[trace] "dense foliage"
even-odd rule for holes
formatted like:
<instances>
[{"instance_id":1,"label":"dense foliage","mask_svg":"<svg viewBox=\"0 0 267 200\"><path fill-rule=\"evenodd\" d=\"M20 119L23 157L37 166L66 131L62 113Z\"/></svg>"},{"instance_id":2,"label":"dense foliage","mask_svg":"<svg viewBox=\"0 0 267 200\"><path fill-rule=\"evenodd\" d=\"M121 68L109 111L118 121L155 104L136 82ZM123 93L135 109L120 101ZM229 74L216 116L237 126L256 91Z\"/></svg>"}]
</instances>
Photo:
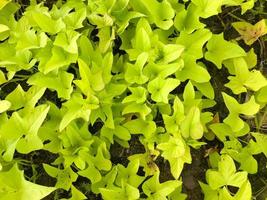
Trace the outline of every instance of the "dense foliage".
<instances>
[{"instance_id":1,"label":"dense foliage","mask_svg":"<svg viewBox=\"0 0 267 200\"><path fill-rule=\"evenodd\" d=\"M263 36L267 33L266 20L260 19L252 24L235 15L235 22L230 25L237 38L225 39L224 31L215 31L208 25L210 17L219 16L223 9L237 9L241 16L252 10L259 13L265 11L253 9L263 7L266 1L243 0L72 0L52 2L20 1L0 0L0 7L0 156L0 200L14 200L65 199L80 200L84 199L127 200L144 199L165 200L186 200L181 175L185 166L193 163L192 150L200 152L206 148L205 157L199 152L199 157L207 163L205 178L198 181L206 200L251 200L255 193L251 188L249 176L258 173L258 161L255 156L267 157L267 136L262 128L266 117L267 89L267 81L263 72L266 65L263 61L265 42ZM162 175L167 171L171 172L167 178ZM251 45L255 45L260 51L255 50Z\"/></svg>"}]
</instances>

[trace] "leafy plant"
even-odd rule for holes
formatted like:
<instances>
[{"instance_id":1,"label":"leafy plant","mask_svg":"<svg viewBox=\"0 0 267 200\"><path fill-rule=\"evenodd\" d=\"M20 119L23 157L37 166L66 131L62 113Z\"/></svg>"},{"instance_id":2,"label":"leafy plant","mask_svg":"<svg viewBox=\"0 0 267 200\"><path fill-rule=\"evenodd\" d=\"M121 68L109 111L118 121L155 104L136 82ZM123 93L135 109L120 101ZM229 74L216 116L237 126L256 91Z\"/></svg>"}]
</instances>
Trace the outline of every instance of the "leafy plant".
<instances>
[{"instance_id":1,"label":"leafy plant","mask_svg":"<svg viewBox=\"0 0 267 200\"><path fill-rule=\"evenodd\" d=\"M186 172L189 165L194 167L198 157L206 169L206 184L202 178L195 187L201 188L206 200L224 199L235 200L251 199L253 195L257 197L248 174L260 173L262 162L259 158L267 157L266 138L264 126L266 120L267 82L264 71L266 19L258 19L266 15L263 6L265 2L260 0L160 0L91 0L41 1L1 0L0 6L0 199L40 199L44 198L81 200L86 199L158 199L183 200L193 195L189 193L185 194L188 183ZM230 25L240 34L240 38L229 37ZM243 17L252 15L256 18L252 21L244 21ZM216 19L216 26L210 23Z\"/></svg>"}]
</instances>

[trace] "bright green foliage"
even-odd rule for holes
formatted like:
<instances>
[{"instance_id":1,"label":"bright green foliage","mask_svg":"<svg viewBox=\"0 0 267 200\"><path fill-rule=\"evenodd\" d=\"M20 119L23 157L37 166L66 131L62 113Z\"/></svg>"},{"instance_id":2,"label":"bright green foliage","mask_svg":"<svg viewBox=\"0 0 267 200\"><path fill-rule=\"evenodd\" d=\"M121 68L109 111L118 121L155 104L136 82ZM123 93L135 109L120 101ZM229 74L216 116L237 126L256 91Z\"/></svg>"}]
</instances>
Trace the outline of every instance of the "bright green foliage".
<instances>
[{"instance_id":1,"label":"bright green foliage","mask_svg":"<svg viewBox=\"0 0 267 200\"><path fill-rule=\"evenodd\" d=\"M141 186L144 192L147 196L148 198L146 199L168 199L165 197L174 191L174 190L180 186L181 182L179 181L173 180L162 183L159 182L159 172L157 172Z\"/></svg>"},{"instance_id":2,"label":"bright green foliage","mask_svg":"<svg viewBox=\"0 0 267 200\"><path fill-rule=\"evenodd\" d=\"M20 1L0 0L0 200L42 199L54 191L51 198L77 200L100 198L107 200L136 200L141 199L174 200L184 200L188 196L182 193L183 189L184 165L194 164L192 150L207 153L196 155L205 161L208 156L211 169L207 169L206 176L207 184L199 183L207 200L250 200L253 194L247 175L259 172L256 156L267 156L267 137L262 133L267 100L267 82L263 68L263 53L257 58L258 47L262 48L266 26L264 19L254 25L244 22L236 22L232 24L246 44L251 45L255 42L258 46L246 51L238 45L238 38L229 42L221 31L210 26L212 19L218 18L222 23L224 17L233 17L235 12L244 13L259 4L254 0L93 0L88 1L76 0L56 1L48 8L51 2L30 0L28 5L19 5ZM55 180L53 188L34 184L44 181L49 176ZM229 8L231 14L215 16L232 6L240 6L234 12ZM237 188L236 192L229 191L230 186ZM221 23L226 31L228 24ZM250 133L252 127L256 129L255 133ZM163 177L169 173L172 177ZM252 15L258 10L251 10ZM25 174L18 169L25 169ZM238 163L238 171L234 162Z\"/></svg>"},{"instance_id":3,"label":"bright green foliage","mask_svg":"<svg viewBox=\"0 0 267 200\"><path fill-rule=\"evenodd\" d=\"M233 61L234 66L235 70L235 76L231 76L227 78L231 81L225 85L225 86L230 88L235 94L239 94L243 92L246 92L248 88L249 89L253 91L257 91L263 87L267 85L267 80L262 74L260 71L256 70L249 71L246 63L244 59L242 58L235 58Z\"/></svg>"},{"instance_id":4,"label":"bright green foliage","mask_svg":"<svg viewBox=\"0 0 267 200\"><path fill-rule=\"evenodd\" d=\"M173 18L175 13L170 4L167 0L160 2L154 0L142 1L140 0L134 1L130 0L130 4L134 9L135 10L148 16L148 18L151 23L155 23L158 27L164 30L169 29L173 24L172 18Z\"/></svg>"},{"instance_id":5,"label":"bright green foliage","mask_svg":"<svg viewBox=\"0 0 267 200\"><path fill-rule=\"evenodd\" d=\"M177 179L178 179L180 175L183 168L184 163L191 163L190 149L189 148L181 138L177 137L170 136L168 141L161 143L156 147L161 150L162 150L162 155L167 161L168 159L171 169L172 174L176 180Z\"/></svg>"},{"instance_id":6,"label":"bright green foliage","mask_svg":"<svg viewBox=\"0 0 267 200\"><path fill-rule=\"evenodd\" d=\"M2 113L6 111L11 107L11 103L9 101L5 100L1 100L0 103L0 113Z\"/></svg>"},{"instance_id":7,"label":"bright green foliage","mask_svg":"<svg viewBox=\"0 0 267 200\"><path fill-rule=\"evenodd\" d=\"M245 172L236 172L236 168L234 162L230 156L226 155L222 155L219 161L217 170L213 169L209 169L206 173L206 179L208 184L200 183L200 184L205 195L205 199L212 199L216 200L223 199L233 199L238 200L245 199L250 200L252 195L251 193L251 189L249 181L247 179L247 173ZM232 196L230 192L227 188L226 186L233 186L239 188L238 192L233 196Z\"/></svg>"},{"instance_id":8,"label":"bright green foliage","mask_svg":"<svg viewBox=\"0 0 267 200\"><path fill-rule=\"evenodd\" d=\"M159 102L168 103L168 97L169 93L177 87L180 83L180 81L176 79L170 78L165 79L165 80L159 77L157 78L148 83L148 90L151 94L151 97L153 101Z\"/></svg>"},{"instance_id":9,"label":"bright green foliage","mask_svg":"<svg viewBox=\"0 0 267 200\"><path fill-rule=\"evenodd\" d=\"M243 49L236 44L229 42L225 40L224 39L222 34L218 35L213 35L211 39L208 42L207 47L208 51L206 52L205 57L206 59L212 62L220 69L222 68L222 62L228 59L244 56L246 55Z\"/></svg>"},{"instance_id":10,"label":"bright green foliage","mask_svg":"<svg viewBox=\"0 0 267 200\"><path fill-rule=\"evenodd\" d=\"M232 141L226 141L224 142L225 146L222 152L224 152L228 154L236 161L240 163L240 169L246 171L251 174L253 174L257 173L258 169L258 165L257 160L252 156L261 153L261 149L260 149L258 144L251 140L247 146L243 148L242 149L242 144L235 139L230 140Z\"/></svg>"},{"instance_id":11,"label":"bright green foliage","mask_svg":"<svg viewBox=\"0 0 267 200\"><path fill-rule=\"evenodd\" d=\"M224 0L219 0L215 1L211 0L192 0L193 4L200 10L200 17L207 18L213 15L217 15L218 14L223 1Z\"/></svg>"},{"instance_id":12,"label":"bright green foliage","mask_svg":"<svg viewBox=\"0 0 267 200\"><path fill-rule=\"evenodd\" d=\"M249 115L250 116L255 114L259 111L260 105L258 105L255 101L255 99L253 95L248 102L241 104L238 103L234 98L230 96L225 93L223 93L223 97L227 108L228 108L229 112L229 115L224 120L224 122L230 126L234 132L240 131L245 126L245 122L239 117L239 114Z\"/></svg>"},{"instance_id":13,"label":"bright green foliage","mask_svg":"<svg viewBox=\"0 0 267 200\"><path fill-rule=\"evenodd\" d=\"M1 172L0 177L1 186L0 187L0 195L1 193L0 199L3 200L8 199L21 200L25 200L29 198L33 199L34 200L39 200L43 198L55 190L56 188L51 187L47 187L35 184L25 180L23 175L23 171L19 170L17 165L14 165L10 170L5 172Z\"/></svg>"}]
</instances>

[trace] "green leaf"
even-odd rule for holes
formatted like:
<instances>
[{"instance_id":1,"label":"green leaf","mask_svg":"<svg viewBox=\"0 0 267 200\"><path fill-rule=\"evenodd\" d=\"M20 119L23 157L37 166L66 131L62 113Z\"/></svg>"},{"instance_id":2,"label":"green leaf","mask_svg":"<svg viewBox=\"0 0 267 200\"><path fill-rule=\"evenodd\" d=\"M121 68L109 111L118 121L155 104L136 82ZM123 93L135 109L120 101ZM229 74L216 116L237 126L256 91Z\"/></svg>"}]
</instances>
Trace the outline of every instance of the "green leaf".
<instances>
[{"instance_id":1,"label":"green leaf","mask_svg":"<svg viewBox=\"0 0 267 200\"><path fill-rule=\"evenodd\" d=\"M11 2L11 0L1 0L0 5L0 10L4 8L7 4Z\"/></svg>"},{"instance_id":2,"label":"green leaf","mask_svg":"<svg viewBox=\"0 0 267 200\"><path fill-rule=\"evenodd\" d=\"M59 126L59 130L61 131L68 126L69 123L75 119L80 118L84 119L85 121L89 121L90 114L92 109L94 109L98 108L98 105L93 102L92 101L89 96L87 99L84 99L82 95L78 93L74 93L71 98L70 100L63 104L64 110L63 108L63 112L65 111L64 115L61 121Z\"/></svg>"},{"instance_id":3,"label":"green leaf","mask_svg":"<svg viewBox=\"0 0 267 200\"><path fill-rule=\"evenodd\" d=\"M147 91L146 89L140 86L138 87L129 87L129 91L130 90L132 94L127 96L123 99L122 103L130 103L128 102L144 103L146 101Z\"/></svg>"},{"instance_id":4,"label":"green leaf","mask_svg":"<svg viewBox=\"0 0 267 200\"><path fill-rule=\"evenodd\" d=\"M16 50L20 50L35 49L41 48L46 46L48 39L48 38L44 32L43 34L43 32L37 35L34 30L28 30L21 34L20 33L20 38L19 36L18 40L16 47Z\"/></svg>"},{"instance_id":5,"label":"green leaf","mask_svg":"<svg viewBox=\"0 0 267 200\"><path fill-rule=\"evenodd\" d=\"M118 175L115 181L116 184L120 186L122 186L124 181L126 183L127 183L134 187L138 188L140 184L144 181L145 177L137 175L137 173L140 167L140 163L139 159L133 159L132 161L131 159L127 167L127 168L122 165L121 164L117 165L118 169Z\"/></svg>"},{"instance_id":6,"label":"green leaf","mask_svg":"<svg viewBox=\"0 0 267 200\"><path fill-rule=\"evenodd\" d=\"M9 27L3 24L0 24L0 41L3 41L9 37L9 31L10 31ZM1 8L1 4L0 6Z\"/></svg>"},{"instance_id":7,"label":"green leaf","mask_svg":"<svg viewBox=\"0 0 267 200\"><path fill-rule=\"evenodd\" d=\"M266 86L262 88L261 88L256 95L257 102L258 101L261 103L266 103L267 101L267 86Z\"/></svg>"},{"instance_id":8,"label":"green leaf","mask_svg":"<svg viewBox=\"0 0 267 200\"><path fill-rule=\"evenodd\" d=\"M178 138L170 137L168 141L164 143L161 143L157 145L157 148L163 151L162 153L162 157L164 157L167 161L168 159L171 168L171 172L175 179L177 179L179 178L183 168L185 162L186 163L191 163L191 159L190 150L188 146L186 146L182 138Z\"/></svg>"},{"instance_id":9,"label":"green leaf","mask_svg":"<svg viewBox=\"0 0 267 200\"><path fill-rule=\"evenodd\" d=\"M14 90L6 96L5 100L9 101L11 104L10 110L16 110L21 108L24 107L34 108L34 107L40 98L41 98L45 91L45 88L43 87L33 86L29 88L27 92L24 91L20 85L18 85L15 90Z\"/></svg>"},{"instance_id":10,"label":"green leaf","mask_svg":"<svg viewBox=\"0 0 267 200\"><path fill-rule=\"evenodd\" d=\"M84 194L75 187L72 185L71 187L71 191L72 197L68 200L83 200L87 198Z\"/></svg>"},{"instance_id":11,"label":"green leaf","mask_svg":"<svg viewBox=\"0 0 267 200\"><path fill-rule=\"evenodd\" d=\"M98 171L95 166L91 164L88 164L88 167L84 170L79 171L78 174L81 176L88 178L92 183L93 184L101 180L102 177L100 171L99 173L99 169Z\"/></svg>"},{"instance_id":12,"label":"green leaf","mask_svg":"<svg viewBox=\"0 0 267 200\"><path fill-rule=\"evenodd\" d=\"M235 196L235 199L238 200L250 200L252 197L252 192L251 185L249 181L246 181L245 184L244 182Z\"/></svg>"},{"instance_id":13,"label":"green leaf","mask_svg":"<svg viewBox=\"0 0 267 200\"><path fill-rule=\"evenodd\" d=\"M235 75L237 76L231 76L227 78L231 81L225 85L225 86L230 88L235 94L239 94L247 91L247 88L254 91L257 91L263 87L267 85L267 81L260 71L256 70L249 71L246 62L244 58L237 58L233 59L233 61L234 66L235 70Z\"/></svg>"},{"instance_id":14,"label":"green leaf","mask_svg":"<svg viewBox=\"0 0 267 200\"><path fill-rule=\"evenodd\" d=\"M35 85L41 87L45 87L54 90L56 90L59 98L70 99L71 94L73 90L72 84L73 76L74 78L73 74L65 72L66 71L59 71L59 73L57 74L50 73L48 74L44 74L40 72L38 72L30 77L27 82L27 83L31 85Z\"/></svg>"},{"instance_id":15,"label":"green leaf","mask_svg":"<svg viewBox=\"0 0 267 200\"><path fill-rule=\"evenodd\" d=\"M151 111L150 106L149 108L146 104L142 104L132 103L128 105L123 109L122 113L123 115L133 113L131 114L138 113L139 113L139 114L142 119L146 119L145 118Z\"/></svg>"},{"instance_id":16,"label":"green leaf","mask_svg":"<svg viewBox=\"0 0 267 200\"><path fill-rule=\"evenodd\" d=\"M100 28L108 27L113 25L113 19L106 13L102 15L100 15L96 13L91 13L88 17L89 20L92 24L97 25L97 28L102 29Z\"/></svg>"},{"instance_id":17,"label":"green leaf","mask_svg":"<svg viewBox=\"0 0 267 200\"><path fill-rule=\"evenodd\" d=\"M101 136L108 138L108 139L112 144L114 143L113 138L114 140L114 136L115 136L120 139L122 140L129 141L131 139L131 135L129 131L125 127L118 125L113 129L109 128L108 128L104 126L103 128L102 126L101 132Z\"/></svg>"},{"instance_id":18,"label":"green leaf","mask_svg":"<svg viewBox=\"0 0 267 200\"><path fill-rule=\"evenodd\" d=\"M195 4L200 11L200 17L205 18L212 17L210 16L216 15L220 12L220 8L222 5L223 0L215 0L217 1L209 0L192 0L193 4Z\"/></svg>"},{"instance_id":19,"label":"green leaf","mask_svg":"<svg viewBox=\"0 0 267 200\"><path fill-rule=\"evenodd\" d=\"M181 32L185 31L187 33L191 33L196 30L204 28L205 25L199 21L200 13L196 6L193 5L195 4L189 4L189 5L186 10L184 7L182 10L178 11L175 17L174 22L174 26L177 30Z\"/></svg>"},{"instance_id":20,"label":"green leaf","mask_svg":"<svg viewBox=\"0 0 267 200\"><path fill-rule=\"evenodd\" d=\"M159 77L156 78L148 83L148 90L151 94L151 97L153 101L159 102L168 103L168 97L169 93L177 87L180 83L181 82L177 79L171 78L163 79Z\"/></svg>"},{"instance_id":21,"label":"green leaf","mask_svg":"<svg viewBox=\"0 0 267 200\"><path fill-rule=\"evenodd\" d=\"M203 192L205 196L204 200L218 200L218 193L217 191L212 189L210 186L201 182L199 182L200 185Z\"/></svg>"},{"instance_id":22,"label":"green leaf","mask_svg":"<svg viewBox=\"0 0 267 200\"><path fill-rule=\"evenodd\" d=\"M188 56L192 59L193 57L193 61L190 62L196 61L195 60L203 57L203 51L202 49L205 43L212 37L212 33L207 29L200 29L190 34L184 31L182 31L176 41L176 43L184 46L185 48L183 53L182 56Z\"/></svg>"},{"instance_id":23,"label":"green leaf","mask_svg":"<svg viewBox=\"0 0 267 200\"><path fill-rule=\"evenodd\" d=\"M5 76L4 72L0 70L0 85L1 85L7 81Z\"/></svg>"},{"instance_id":24,"label":"green leaf","mask_svg":"<svg viewBox=\"0 0 267 200\"><path fill-rule=\"evenodd\" d=\"M209 82L209 81L211 78L209 73L208 72L200 63L196 63L192 57L187 56L184 60L184 68L176 73L176 77L182 81L189 79L198 83L204 83ZM194 73L191 72L194 71Z\"/></svg>"},{"instance_id":25,"label":"green leaf","mask_svg":"<svg viewBox=\"0 0 267 200\"><path fill-rule=\"evenodd\" d=\"M133 8L134 10L144 14L148 16L148 18L151 23L155 23L159 28L166 30L170 28L173 24L172 18L174 17L175 13L169 2L165 0L161 2L159 2L155 0L151 0L145 1L138 0L134 1L130 1L129 3Z\"/></svg>"},{"instance_id":26,"label":"green leaf","mask_svg":"<svg viewBox=\"0 0 267 200\"><path fill-rule=\"evenodd\" d=\"M60 68L70 65L71 63L75 63L77 58L77 55L68 53L63 50L62 48L55 46L52 49L52 56L49 58L48 59L45 65L43 67L45 68L40 68L39 66L39 70L45 74L46 74L52 71L57 70Z\"/></svg>"},{"instance_id":27,"label":"green leaf","mask_svg":"<svg viewBox=\"0 0 267 200\"><path fill-rule=\"evenodd\" d=\"M43 167L46 172L50 176L56 178L57 180L55 187L57 188L61 188L65 190L69 190L72 186L73 188L72 183L75 182L77 180L78 176L72 169L68 167L64 169L59 169L55 167L53 167L47 164L43 164Z\"/></svg>"},{"instance_id":28,"label":"green leaf","mask_svg":"<svg viewBox=\"0 0 267 200\"><path fill-rule=\"evenodd\" d=\"M205 54L205 58L210 61L214 63L219 69L221 69L223 61L228 59L233 58L244 56L246 56L246 54L244 50L236 44L233 43L225 40L224 41L223 34L218 34L220 35L213 34L211 38L208 42L207 47L208 51Z\"/></svg>"},{"instance_id":29,"label":"green leaf","mask_svg":"<svg viewBox=\"0 0 267 200\"><path fill-rule=\"evenodd\" d=\"M0 100L0 113L2 113L6 111L11 107L11 103L9 101L5 100Z\"/></svg>"},{"instance_id":30,"label":"green leaf","mask_svg":"<svg viewBox=\"0 0 267 200\"><path fill-rule=\"evenodd\" d=\"M133 47L134 45L134 48L138 49L138 50L146 52L146 51L150 50L151 46L150 38L147 32L144 28L141 27L140 29L136 30L135 41Z\"/></svg>"},{"instance_id":31,"label":"green leaf","mask_svg":"<svg viewBox=\"0 0 267 200\"><path fill-rule=\"evenodd\" d=\"M213 88L210 82L199 83L197 82L192 81L193 85L205 96L210 99L214 99L215 95L214 89Z\"/></svg>"},{"instance_id":32,"label":"green leaf","mask_svg":"<svg viewBox=\"0 0 267 200\"><path fill-rule=\"evenodd\" d=\"M26 154L31 152L32 151L41 149L43 146L43 144L41 140L38 135L38 132L41 126L45 119L50 108L49 106L45 105L40 105L33 110L23 118L21 119L24 121L23 125L26 126L24 130L20 130L22 134L25 134L25 137L20 139L17 143L17 144L16 148L18 152Z\"/></svg>"},{"instance_id":33,"label":"green leaf","mask_svg":"<svg viewBox=\"0 0 267 200\"><path fill-rule=\"evenodd\" d=\"M220 188L226 185L237 187L241 187L243 183L247 181L247 172L236 172L236 168L233 159L228 155L222 155L220 160L218 164L218 171L209 169L206 173L206 178L208 183L211 188L211 189L215 190Z\"/></svg>"},{"instance_id":34,"label":"green leaf","mask_svg":"<svg viewBox=\"0 0 267 200\"><path fill-rule=\"evenodd\" d=\"M140 196L139 191L138 189L128 184L124 184L122 188L117 187L113 187L112 189L101 188L99 189L102 195L105 200L109 200L121 198L132 200L136 200L139 199Z\"/></svg>"},{"instance_id":35,"label":"green leaf","mask_svg":"<svg viewBox=\"0 0 267 200\"><path fill-rule=\"evenodd\" d=\"M147 53L143 53L138 56L135 64L133 65L129 63L128 62L125 74L125 80L128 82L133 84L134 83L140 84L140 85L145 83L148 81L148 77L143 74L143 68L146 63L148 58L148 54Z\"/></svg>"},{"instance_id":36,"label":"green leaf","mask_svg":"<svg viewBox=\"0 0 267 200\"><path fill-rule=\"evenodd\" d=\"M255 99L253 95L248 102L241 104L238 103L234 98L230 96L225 93L223 93L223 95L224 101L230 113L229 113L228 117L224 119L224 122L230 126L234 132L237 132L241 130L245 125L244 121L243 120L239 118L239 114L249 115L253 115L257 113L260 107L255 101Z\"/></svg>"},{"instance_id":37,"label":"green leaf","mask_svg":"<svg viewBox=\"0 0 267 200\"><path fill-rule=\"evenodd\" d=\"M49 16L45 14L34 10L34 11L31 12L26 14L26 16L32 20L40 27L42 31L53 34L55 34L59 32L66 27L65 26L65 25L61 18L60 18L57 20L52 19L51 16Z\"/></svg>"},{"instance_id":38,"label":"green leaf","mask_svg":"<svg viewBox=\"0 0 267 200\"><path fill-rule=\"evenodd\" d=\"M190 81L189 81L186 86L183 93L183 98L184 102L188 102L193 100L194 98L195 100L195 92L194 87Z\"/></svg>"},{"instance_id":39,"label":"green leaf","mask_svg":"<svg viewBox=\"0 0 267 200\"><path fill-rule=\"evenodd\" d=\"M152 135L156 130L156 125L154 121L145 120L141 119L133 119L135 120L131 120L125 123L124 126L125 127L129 130L131 134L143 134L146 138L150 138Z\"/></svg>"},{"instance_id":40,"label":"green leaf","mask_svg":"<svg viewBox=\"0 0 267 200\"><path fill-rule=\"evenodd\" d=\"M259 133L252 133L253 137L255 137L257 143L262 151L267 158L267 148L266 144L267 140L267 136L263 134Z\"/></svg>"},{"instance_id":41,"label":"green leaf","mask_svg":"<svg viewBox=\"0 0 267 200\"><path fill-rule=\"evenodd\" d=\"M77 54L78 52L78 50L77 41L80 36L80 34L78 32L70 30L68 30L65 32L58 33L55 39L54 44L56 46L58 46L62 48L67 52L73 54Z\"/></svg>"},{"instance_id":42,"label":"green leaf","mask_svg":"<svg viewBox=\"0 0 267 200\"><path fill-rule=\"evenodd\" d=\"M18 169L17 165L15 165L8 171L4 171L0 172L0 180L1 184L0 189L0 199L3 200L7 199L20 200L25 200L29 198L34 199L32 200L37 200L41 199L45 197L55 190L55 188L38 185L25 180L23 174L23 172Z\"/></svg>"},{"instance_id":43,"label":"green leaf","mask_svg":"<svg viewBox=\"0 0 267 200\"><path fill-rule=\"evenodd\" d=\"M77 10L74 12L72 12L65 17L64 17L63 21L64 21L67 27L68 28L73 29L75 29L73 30L78 29L83 27L83 21L85 20L86 16L86 9L84 8L80 8L82 9Z\"/></svg>"},{"instance_id":44,"label":"green leaf","mask_svg":"<svg viewBox=\"0 0 267 200\"><path fill-rule=\"evenodd\" d=\"M203 127L200 121L200 112L199 108L195 107L192 107L189 111L185 118L181 123L181 131L182 135L184 138L188 138L190 137L193 139L200 139L203 135Z\"/></svg>"},{"instance_id":45,"label":"green leaf","mask_svg":"<svg viewBox=\"0 0 267 200\"><path fill-rule=\"evenodd\" d=\"M167 181L163 183L160 183L159 180L159 172L156 172L152 177L145 182L143 183L142 188L144 192L148 197L150 199L165 199L167 195L168 195L181 185L181 182L176 180Z\"/></svg>"}]
</instances>

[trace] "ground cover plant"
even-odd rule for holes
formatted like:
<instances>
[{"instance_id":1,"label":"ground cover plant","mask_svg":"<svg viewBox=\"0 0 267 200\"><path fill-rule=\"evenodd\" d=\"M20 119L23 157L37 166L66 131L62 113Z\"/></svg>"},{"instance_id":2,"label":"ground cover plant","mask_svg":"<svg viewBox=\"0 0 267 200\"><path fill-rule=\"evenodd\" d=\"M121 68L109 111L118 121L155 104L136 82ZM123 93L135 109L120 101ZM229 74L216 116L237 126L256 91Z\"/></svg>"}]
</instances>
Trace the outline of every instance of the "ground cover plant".
<instances>
[{"instance_id":1,"label":"ground cover plant","mask_svg":"<svg viewBox=\"0 0 267 200\"><path fill-rule=\"evenodd\" d=\"M267 33L267 6L265 0L65 0L52 1L0 0L0 200L81 199L128 200L142 199L165 200L203 199L208 200L234 200L267 199L267 172L266 168L267 146L266 124L267 102L267 53L266 49Z\"/></svg>"}]
</instances>

